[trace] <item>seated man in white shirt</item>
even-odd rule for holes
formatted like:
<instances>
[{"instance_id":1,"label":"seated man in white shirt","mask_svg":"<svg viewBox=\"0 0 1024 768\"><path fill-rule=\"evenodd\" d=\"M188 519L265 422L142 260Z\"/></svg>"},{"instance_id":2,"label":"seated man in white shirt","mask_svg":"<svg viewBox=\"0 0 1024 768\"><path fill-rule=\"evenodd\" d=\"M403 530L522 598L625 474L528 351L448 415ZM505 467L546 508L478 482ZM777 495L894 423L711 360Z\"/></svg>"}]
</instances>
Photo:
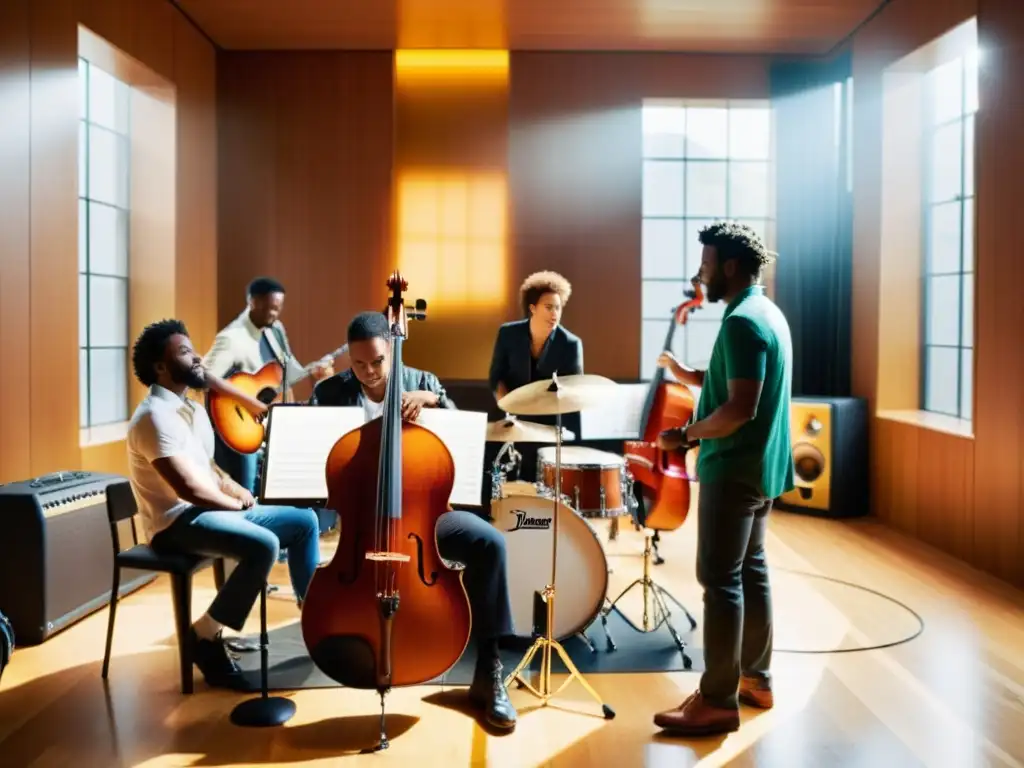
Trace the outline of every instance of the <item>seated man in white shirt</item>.
<instances>
[{"instance_id":1,"label":"seated man in white shirt","mask_svg":"<svg viewBox=\"0 0 1024 768\"><path fill-rule=\"evenodd\" d=\"M135 377L151 390L133 414L127 437L130 481L151 546L156 550L229 558L238 563L205 614L193 624L188 641L194 644L194 661L210 686L237 687L242 673L225 650L220 632L224 626L240 632L283 546L291 552L288 563L293 588L300 606L319 560L318 524L313 510L257 505L250 491L233 481L214 463L213 429L204 408L186 397L188 388L205 389L209 384L200 356L195 352L184 325L178 320L165 320L146 327L132 348Z\"/></svg>"},{"instance_id":2,"label":"seated man in white shirt","mask_svg":"<svg viewBox=\"0 0 1024 768\"><path fill-rule=\"evenodd\" d=\"M247 304L245 309L216 335L213 345L203 360L206 369L215 376L225 378L237 372L255 373L268 362L275 361L282 364L285 371L285 383L296 382L307 374L305 368L294 358L284 326L280 319L285 299L285 287L278 281L269 277L258 277L251 281L247 289ZM238 453L224 443L219 435L215 435L215 457L217 464L227 472L231 478L254 494L258 477L259 452L252 454ZM333 374L329 360L321 360L311 366L309 375L316 381Z\"/></svg>"}]
</instances>

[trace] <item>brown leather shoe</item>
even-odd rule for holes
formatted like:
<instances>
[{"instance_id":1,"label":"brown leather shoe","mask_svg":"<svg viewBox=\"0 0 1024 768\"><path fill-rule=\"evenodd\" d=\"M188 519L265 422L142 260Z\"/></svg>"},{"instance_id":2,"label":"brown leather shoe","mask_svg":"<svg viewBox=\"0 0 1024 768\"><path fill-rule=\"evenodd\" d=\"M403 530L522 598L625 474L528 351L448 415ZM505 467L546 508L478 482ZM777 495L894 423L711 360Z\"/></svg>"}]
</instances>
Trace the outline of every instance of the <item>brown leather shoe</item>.
<instances>
[{"instance_id":1,"label":"brown leather shoe","mask_svg":"<svg viewBox=\"0 0 1024 768\"><path fill-rule=\"evenodd\" d=\"M676 709L656 714L653 722L659 727L678 735L696 736L711 735L736 731L740 723L738 708L730 709L711 706L703 700L701 693L697 691L692 694Z\"/></svg>"},{"instance_id":2,"label":"brown leather shoe","mask_svg":"<svg viewBox=\"0 0 1024 768\"><path fill-rule=\"evenodd\" d=\"M739 686L738 699L741 703L757 708L764 709L771 709L773 706L773 695L770 684L763 682L756 678L745 677L741 677Z\"/></svg>"}]
</instances>

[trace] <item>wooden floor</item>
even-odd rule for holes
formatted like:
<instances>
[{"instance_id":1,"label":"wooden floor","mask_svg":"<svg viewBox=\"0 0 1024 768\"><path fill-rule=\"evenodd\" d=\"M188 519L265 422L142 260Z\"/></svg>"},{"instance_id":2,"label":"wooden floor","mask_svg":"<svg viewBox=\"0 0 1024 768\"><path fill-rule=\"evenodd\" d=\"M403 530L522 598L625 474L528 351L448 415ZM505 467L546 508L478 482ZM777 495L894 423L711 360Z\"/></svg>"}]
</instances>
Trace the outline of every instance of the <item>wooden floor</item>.
<instances>
[{"instance_id":1,"label":"wooden floor","mask_svg":"<svg viewBox=\"0 0 1024 768\"><path fill-rule=\"evenodd\" d=\"M168 584L161 579L127 599L119 610L110 680L104 685L99 674L107 612L103 610L37 648L18 648L0 686L0 766L232 766L236 765L575 766L855 766L1024 766L1024 595L869 521L840 523L775 512L771 520L769 549L776 609L776 709L766 713L743 712L743 728L728 737L688 740L661 737L650 719L655 711L674 706L697 685L698 673L596 675L587 678L617 711L617 719L606 722L578 683L544 710L524 691L512 691L521 721L512 736L492 736L461 710L463 689L418 688L394 691L388 702L392 748L376 755L357 754L375 739L377 700L373 693L339 689L296 691L297 714L284 728L245 731L230 724L228 714L241 696L208 689L198 674L195 695L180 695ZM661 551L668 562L656 568L656 578L700 615L700 591L694 580L695 517L682 530L666 538ZM614 591L640 574L641 538L629 529L607 547ZM895 602L817 576L830 577L879 591L919 613L926 626L917 639L882 650L821 654L792 652L860 647L897 641L919 630L917 619ZM273 626L297 620L297 609L283 600L269 601ZM196 584L195 609L201 614L213 593L208 571ZM625 610L638 618L636 601ZM258 609L248 629L258 628ZM273 577L287 584L282 568Z\"/></svg>"}]
</instances>

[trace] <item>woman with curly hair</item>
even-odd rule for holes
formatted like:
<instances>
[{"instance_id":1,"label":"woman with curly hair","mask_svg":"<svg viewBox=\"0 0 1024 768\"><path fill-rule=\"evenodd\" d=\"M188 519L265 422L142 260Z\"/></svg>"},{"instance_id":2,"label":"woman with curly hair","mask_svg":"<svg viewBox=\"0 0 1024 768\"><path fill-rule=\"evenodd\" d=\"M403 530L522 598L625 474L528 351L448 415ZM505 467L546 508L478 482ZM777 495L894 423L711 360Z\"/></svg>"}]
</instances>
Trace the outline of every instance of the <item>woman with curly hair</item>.
<instances>
[{"instance_id":1,"label":"woman with curly hair","mask_svg":"<svg viewBox=\"0 0 1024 768\"><path fill-rule=\"evenodd\" d=\"M511 391L536 381L551 378L553 374L564 376L582 374L584 370L582 340L561 325L562 314L571 294L571 285L565 277L552 271L541 271L529 275L520 286L520 298L524 319L503 324L500 328L495 343L489 375L490 388L496 400L500 400ZM529 446L524 453L519 477L524 480L535 480L535 446ZM563 426L579 435L578 413L562 419ZM528 419L538 423L555 424L555 417L536 417Z\"/></svg>"}]
</instances>

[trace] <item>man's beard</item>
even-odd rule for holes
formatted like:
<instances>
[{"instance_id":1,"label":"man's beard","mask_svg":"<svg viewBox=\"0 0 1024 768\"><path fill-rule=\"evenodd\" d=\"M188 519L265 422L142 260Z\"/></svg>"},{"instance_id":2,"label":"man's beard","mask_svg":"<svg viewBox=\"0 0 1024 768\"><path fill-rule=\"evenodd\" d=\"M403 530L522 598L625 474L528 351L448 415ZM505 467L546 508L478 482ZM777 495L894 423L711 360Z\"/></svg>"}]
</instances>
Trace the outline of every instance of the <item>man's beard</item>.
<instances>
[{"instance_id":1,"label":"man's beard","mask_svg":"<svg viewBox=\"0 0 1024 768\"><path fill-rule=\"evenodd\" d=\"M172 380L177 384L183 384L193 389L204 390L208 388L208 383L203 368L177 368L171 369L170 374Z\"/></svg>"},{"instance_id":2,"label":"man's beard","mask_svg":"<svg viewBox=\"0 0 1024 768\"><path fill-rule=\"evenodd\" d=\"M716 302L721 300L725 295L727 291L727 284L723 277L717 275L707 284L707 300L710 302Z\"/></svg>"}]
</instances>

